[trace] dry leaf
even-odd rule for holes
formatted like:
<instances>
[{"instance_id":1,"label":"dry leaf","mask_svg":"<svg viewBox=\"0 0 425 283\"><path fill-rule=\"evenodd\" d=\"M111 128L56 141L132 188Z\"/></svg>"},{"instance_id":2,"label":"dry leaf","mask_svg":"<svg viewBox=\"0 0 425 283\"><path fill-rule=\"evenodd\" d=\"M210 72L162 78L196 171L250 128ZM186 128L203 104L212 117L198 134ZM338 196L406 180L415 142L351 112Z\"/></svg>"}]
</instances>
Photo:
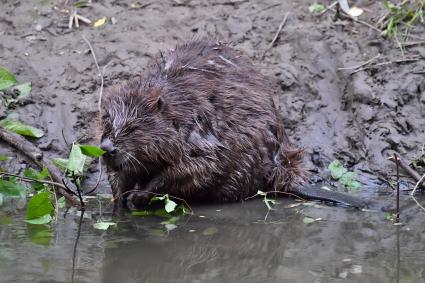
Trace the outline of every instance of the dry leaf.
<instances>
[{"instance_id":1,"label":"dry leaf","mask_svg":"<svg viewBox=\"0 0 425 283\"><path fill-rule=\"evenodd\" d=\"M107 18L105 17L102 18L98 20L94 23L94 27L99 27L103 26L106 22Z\"/></svg>"}]
</instances>

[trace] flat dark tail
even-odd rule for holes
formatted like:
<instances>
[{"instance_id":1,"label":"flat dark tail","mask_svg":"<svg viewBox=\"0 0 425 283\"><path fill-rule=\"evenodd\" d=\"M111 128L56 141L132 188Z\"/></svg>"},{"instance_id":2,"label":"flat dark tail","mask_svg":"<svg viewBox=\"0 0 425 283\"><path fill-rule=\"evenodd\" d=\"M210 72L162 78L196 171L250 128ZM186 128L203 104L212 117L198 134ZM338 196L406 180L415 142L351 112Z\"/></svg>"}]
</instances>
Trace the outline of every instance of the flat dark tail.
<instances>
[{"instance_id":1,"label":"flat dark tail","mask_svg":"<svg viewBox=\"0 0 425 283\"><path fill-rule=\"evenodd\" d=\"M328 201L341 204L348 205L361 209L367 207L366 202L361 199L347 194L323 189L313 186L307 187L301 186L297 186L291 190L291 193L300 197L304 199Z\"/></svg>"}]
</instances>

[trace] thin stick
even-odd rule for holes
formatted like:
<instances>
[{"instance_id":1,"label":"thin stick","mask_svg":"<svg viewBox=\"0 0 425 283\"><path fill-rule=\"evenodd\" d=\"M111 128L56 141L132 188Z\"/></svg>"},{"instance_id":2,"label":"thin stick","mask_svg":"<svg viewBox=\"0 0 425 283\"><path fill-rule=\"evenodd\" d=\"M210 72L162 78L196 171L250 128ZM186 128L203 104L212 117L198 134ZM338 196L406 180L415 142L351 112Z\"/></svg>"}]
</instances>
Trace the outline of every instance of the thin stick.
<instances>
[{"instance_id":1,"label":"thin stick","mask_svg":"<svg viewBox=\"0 0 425 283\"><path fill-rule=\"evenodd\" d=\"M94 192L97 188L100 182L102 174L102 167L101 160L103 159L99 158L98 168L99 172L97 180L95 186L88 192L84 194L87 195L88 195Z\"/></svg>"},{"instance_id":2,"label":"thin stick","mask_svg":"<svg viewBox=\"0 0 425 283\"><path fill-rule=\"evenodd\" d=\"M417 182L412 192L411 193L412 197L413 196L420 185L422 184L425 179L425 173Z\"/></svg>"},{"instance_id":3,"label":"thin stick","mask_svg":"<svg viewBox=\"0 0 425 283\"><path fill-rule=\"evenodd\" d=\"M364 21L360 20L357 19L351 16L344 13L345 14L341 14L341 12L339 15L344 18L347 19L354 21L354 22L362 24L377 32L381 34L382 32L381 30L370 24ZM334 12L336 12L338 11L333 8L328 9L332 11Z\"/></svg>"},{"instance_id":4,"label":"thin stick","mask_svg":"<svg viewBox=\"0 0 425 283\"><path fill-rule=\"evenodd\" d=\"M79 220L78 225L77 235L75 240L73 250L72 265L72 269L71 282L74 282L74 278L76 269L76 263L77 249L81 233L81 228L84 215L84 210L82 210L80 216Z\"/></svg>"},{"instance_id":5,"label":"thin stick","mask_svg":"<svg viewBox=\"0 0 425 283\"><path fill-rule=\"evenodd\" d=\"M85 205L82 196L82 190L80 186L80 183L77 177L73 171L71 174L71 175L73 182L76 186L77 195L80 201L81 209L83 212L85 209Z\"/></svg>"},{"instance_id":6,"label":"thin stick","mask_svg":"<svg viewBox=\"0 0 425 283\"><path fill-rule=\"evenodd\" d=\"M271 48L276 41L284 26L290 13L288 12L287 12L282 20L276 33L273 39L270 43L266 49L263 53L263 58L265 54L270 48Z\"/></svg>"},{"instance_id":7,"label":"thin stick","mask_svg":"<svg viewBox=\"0 0 425 283\"><path fill-rule=\"evenodd\" d=\"M45 167L48 170L51 177L54 182L59 183L63 181L62 174L48 158L44 158L43 154L40 149L30 142L21 136L17 134L10 132L4 130L0 128L0 140L2 140L14 147L27 157L38 166L42 169ZM78 206L78 201L66 191L63 187L59 186L55 186L55 190L60 194L70 201L74 206Z\"/></svg>"},{"instance_id":8,"label":"thin stick","mask_svg":"<svg viewBox=\"0 0 425 283\"><path fill-rule=\"evenodd\" d=\"M101 83L99 92L98 107L99 112L101 109L101 103L103 92L104 81L103 74L100 68L97 60L96 55L93 48L91 44L88 40L83 34L82 37L85 42L86 42L89 47L90 50L100 77L101 81ZM106 67L105 65L104 69Z\"/></svg>"},{"instance_id":9,"label":"thin stick","mask_svg":"<svg viewBox=\"0 0 425 283\"><path fill-rule=\"evenodd\" d=\"M422 45L425 44L425 41L409 41L405 42L402 42L401 44L406 47L418 45Z\"/></svg>"},{"instance_id":10,"label":"thin stick","mask_svg":"<svg viewBox=\"0 0 425 283\"><path fill-rule=\"evenodd\" d=\"M366 65L367 65L375 60L380 57L380 54L377 55L366 61L365 62L355 66L345 67L338 68L338 70L348 70L357 69L362 67Z\"/></svg>"},{"instance_id":11,"label":"thin stick","mask_svg":"<svg viewBox=\"0 0 425 283\"><path fill-rule=\"evenodd\" d=\"M269 191L265 192L266 196L271 193L280 194L282 194L292 196L304 201L308 201L307 200L295 194L287 192L278 191L274 190L275 191ZM258 196L262 196L257 193L256 194L251 196L244 199L245 201L256 197Z\"/></svg>"},{"instance_id":12,"label":"thin stick","mask_svg":"<svg viewBox=\"0 0 425 283\"><path fill-rule=\"evenodd\" d=\"M421 179L421 175L419 174L408 165L406 161L404 161L399 155L398 158L399 166L404 170L417 182ZM395 157L391 156L387 159L394 162L395 162L394 158Z\"/></svg>"},{"instance_id":13,"label":"thin stick","mask_svg":"<svg viewBox=\"0 0 425 283\"><path fill-rule=\"evenodd\" d=\"M18 179L24 182L29 182L31 183L36 182L49 185L56 186L60 187L66 190L70 193L76 196L75 192L72 191L67 188L64 184L52 181L46 180L38 180L33 178L25 177L21 176L17 174L8 173L4 172L0 172L0 176L10 176L20 178Z\"/></svg>"},{"instance_id":14,"label":"thin stick","mask_svg":"<svg viewBox=\"0 0 425 283\"><path fill-rule=\"evenodd\" d=\"M326 9L318 14L319 17L326 13L326 12L330 10L337 4L338 4L338 1L333 2L331 5L330 5L326 7Z\"/></svg>"},{"instance_id":15,"label":"thin stick","mask_svg":"<svg viewBox=\"0 0 425 283\"><path fill-rule=\"evenodd\" d=\"M416 198L412 195L412 198L421 209L425 211L425 208L418 202Z\"/></svg>"},{"instance_id":16,"label":"thin stick","mask_svg":"<svg viewBox=\"0 0 425 283\"><path fill-rule=\"evenodd\" d=\"M86 42L89 47L90 50L94 60L97 70L98 70L101 81L99 92L98 105L98 110L100 113L101 109L101 105L103 93L104 85L104 75L106 68L109 64L108 62L104 67L103 65L102 71L101 71L97 61L96 55L92 46L88 39L83 36L85 35L82 35L83 40ZM88 194L94 192L97 188L100 182L102 173L101 159L99 157L99 173L96 184L95 184L94 188L87 193Z\"/></svg>"},{"instance_id":17,"label":"thin stick","mask_svg":"<svg viewBox=\"0 0 425 283\"><path fill-rule=\"evenodd\" d=\"M388 61L379 63L369 66L362 68L361 68L354 70L351 74L357 73L357 72L374 68L381 66L393 64L403 63L416 62L420 60L422 60L422 58L408 58L404 59L400 59L392 61Z\"/></svg>"},{"instance_id":18,"label":"thin stick","mask_svg":"<svg viewBox=\"0 0 425 283\"><path fill-rule=\"evenodd\" d=\"M400 211L399 201L400 199L400 185L399 178L400 180L399 169L399 159L395 153L394 154L394 158L396 165L397 187L396 204L396 217L395 222L398 223L399 223Z\"/></svg>"}]
</instances>

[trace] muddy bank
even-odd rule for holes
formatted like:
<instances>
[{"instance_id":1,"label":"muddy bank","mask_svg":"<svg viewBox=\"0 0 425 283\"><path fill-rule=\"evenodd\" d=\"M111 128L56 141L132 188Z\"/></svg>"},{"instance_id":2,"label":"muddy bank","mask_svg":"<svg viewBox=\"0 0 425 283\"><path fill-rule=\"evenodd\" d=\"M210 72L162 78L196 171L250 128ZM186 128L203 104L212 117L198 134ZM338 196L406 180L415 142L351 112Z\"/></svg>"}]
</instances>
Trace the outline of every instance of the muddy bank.
<instances>
[{"instance_id":1,"label":"muddy bank","mask_svg":"<svg viewBox=\"0 0 425 283\"><path fill-rule=\"evenodd\" d=\"M276 86L276 94L291 139L306 150L306 166L313 173L323 174L328 164L336 158L360 174L366 184L372 186L384 184L377 177L390 180L396 171L386 156L396 150L408 161L420 157L425 136L423 119L425 98L424 60L389 64L351 74L354 69L340 69L358 65L379 55L377 63L402 59L400 51L393 41L382 38L378 32L364 25L347 20L334 20L333 13L329 12L319 17L308 13L309 0L292 3L273 1L186 1L182 4L177 1L155 1L139 8L126 1L106 1L93 3L92 7L80 9L81 14L94 21L106 15L108 23L99 28L82 24L78 29L68 30L66 6L56 1L35 1L30 4L19 1L9 1L3 5L0 14L0 59L3 65L17 75L20 81L33 81L32 103L15 109L23 122L43 128L48 134L37 142L50 155L66 155L67 148L61 130L68 141L95 142L93 138L94 119L96 115L99 83L98 73L82 35L88 38L94 47L101 68L106 65L105 86L143 71L147 63L158 50L173 47L175 43L197 36L215 36L227 41L248 54ZM384 12L382 5L373 1L356 1L367 10L362 19L372 21ZM290 12L280 37L269 51L265 52L286 12ZM419 58L424 55L420 45L406 49L406 57ZM421 32L413 30L412 34Z\"/></svg>"}]
</instances>

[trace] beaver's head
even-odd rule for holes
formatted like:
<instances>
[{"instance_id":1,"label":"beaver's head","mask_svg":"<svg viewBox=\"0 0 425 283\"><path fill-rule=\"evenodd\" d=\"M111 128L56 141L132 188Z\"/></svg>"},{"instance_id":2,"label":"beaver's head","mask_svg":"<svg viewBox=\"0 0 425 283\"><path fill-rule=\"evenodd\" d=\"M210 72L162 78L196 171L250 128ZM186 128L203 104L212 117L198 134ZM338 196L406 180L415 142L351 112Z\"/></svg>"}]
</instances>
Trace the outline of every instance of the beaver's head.
<instances>
[{"instance_id":1,"label":"beaver's head","mask_svg":"<svg viewBox=\"0 0 425 283\"><path fill-rule=\"evenodd\" d=\"M148 173L160 170L158 167L166 166L181 155L181 143L179 139L178 123L173 116L171 107L166 102L160 89L144 85L141 80L137 79L112 87L106 91L102 99L98 125L100 140L100 147L106 152L103 158L108 168L117 171Z\"/></svg>"}]
</instances>

